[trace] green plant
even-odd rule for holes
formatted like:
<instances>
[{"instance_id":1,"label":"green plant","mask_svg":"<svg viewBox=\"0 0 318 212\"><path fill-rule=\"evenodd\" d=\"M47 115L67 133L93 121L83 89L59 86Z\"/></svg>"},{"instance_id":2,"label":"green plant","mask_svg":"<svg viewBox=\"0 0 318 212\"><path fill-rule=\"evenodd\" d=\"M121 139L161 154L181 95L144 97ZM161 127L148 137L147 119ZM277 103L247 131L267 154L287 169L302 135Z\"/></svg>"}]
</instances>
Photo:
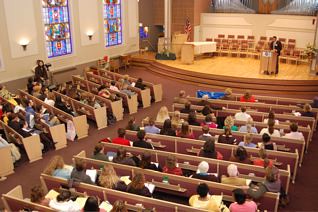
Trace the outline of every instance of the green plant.
<instances>
[{"instance_id":1,"label":"green plant","mask_svg":"<svg viewBox=\"0 0 318 212\"><path fill-rule=\"evenodd\" d=\"M318 49L315 48L314 45L313 45L309 43L308 43L305 50L304 51L304 52L308 59L312 59L317 55L318 51Z\"/></svg>"}]
</instances>

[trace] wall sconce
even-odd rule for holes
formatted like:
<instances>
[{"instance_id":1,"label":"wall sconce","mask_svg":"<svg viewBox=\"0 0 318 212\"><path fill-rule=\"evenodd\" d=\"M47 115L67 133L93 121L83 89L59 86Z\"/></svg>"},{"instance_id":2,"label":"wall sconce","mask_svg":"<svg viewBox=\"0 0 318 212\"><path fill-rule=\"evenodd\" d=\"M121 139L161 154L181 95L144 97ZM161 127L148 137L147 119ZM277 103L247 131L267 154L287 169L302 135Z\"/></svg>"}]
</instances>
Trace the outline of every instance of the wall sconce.
<instances>
[{"instance_id":1,"label":"wall sconce","mask_svg":"<svg viewBox=\"0 0 318 212\"><path fill-rule=\"evenodd\" d=\"M22 46L24 52L25 50L26 52L27 47L30 42L28 39L24 38L19 41L19 45Z\"/></svg>"},{"instance_id":2,"label":"wall sconce","mask_svg":"<svg viewBox=\"0 0 318 212\"><path fill-rule=\"evenodd\" d=\"M94 34L94 32L92 31L87 31L86 35L88 36L89 40L92 40L92 38Z\"/></svg>"}]
</instances>

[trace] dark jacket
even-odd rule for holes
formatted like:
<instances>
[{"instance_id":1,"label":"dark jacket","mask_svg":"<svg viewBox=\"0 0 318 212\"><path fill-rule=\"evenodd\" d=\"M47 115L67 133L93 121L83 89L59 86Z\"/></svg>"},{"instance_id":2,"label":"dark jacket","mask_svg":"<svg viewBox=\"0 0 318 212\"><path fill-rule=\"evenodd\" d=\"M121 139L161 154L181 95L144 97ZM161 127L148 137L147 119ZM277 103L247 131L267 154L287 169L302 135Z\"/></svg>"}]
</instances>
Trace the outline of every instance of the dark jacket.
<instances>
[{"instance_id":1,"label":"dark jacket","mask_svg":"<svg viewBox=\"0 0 318 212\"><path fill-rule=\"evenodd\" d=\"M42 81L41 78L44 78L44 80L47 80L48 78L47 70L45 66L37 66L35 69L35 78L34 76L35 81Z\"/></svg>"},{"instance_id":2,"label":"dark jacket","mask_svg":"<svg viewBox=\"0 0 318 212\"><path fill-rule=\"evenodd\" d=\"M143 140L137 140L139 141L134 141L133 144L134 147L137 147L149 149L153 149L152 145L149 143Z\"/></svg>"},{"instance_id":3,"label":"dark jacket","mask_svg":"<svg viewBox=\"0 0 318 212\"><path fill-rule=\"evenodd\" d=\"M94 154L92 157L92 159L106 161L108 161L108 158L105 154L101 153L96 153L98 154Z\"/></svg>"},{"instance_id":4,"label":"dark jacket","mask_svg":"<svg viewBox=\"0 0 318 212\"><path fill-rule=\"evenodd\" d=\"M94 182L92 182L91 178L86 174L85 170L81 171L77 171L76 168L73 168L72 172L71 173L71 179L75 180L76 181L90 184L94 184Z\"/></svg>"},{"instance_id":5,"label":"dark jacket","mask_svg":"<svg viewBox=\"0 0 318 212\"><path fill-rule=\"evenodd\" d=\"M142 189L135 189L131 187L131 184L129 184L127 188L127 192L134 194L140 195L148 197L151 197L152 195L147 187L144 186Z\"/></svg>"},{"instance_id":6,"label":"dark jacket","mask_svg":"<svg viewBox=\"0 0 318 212\"><path fill-rule=\"evenodd\" d=\"M282 49L282 43L281 42L277 40L276 43L276 44L277 45L273 46L274 45L274 41L273 40L270 44L270 49L272 50L276 49L277 51L278 56L279 56Z\"/></svg>"}]
</instances>

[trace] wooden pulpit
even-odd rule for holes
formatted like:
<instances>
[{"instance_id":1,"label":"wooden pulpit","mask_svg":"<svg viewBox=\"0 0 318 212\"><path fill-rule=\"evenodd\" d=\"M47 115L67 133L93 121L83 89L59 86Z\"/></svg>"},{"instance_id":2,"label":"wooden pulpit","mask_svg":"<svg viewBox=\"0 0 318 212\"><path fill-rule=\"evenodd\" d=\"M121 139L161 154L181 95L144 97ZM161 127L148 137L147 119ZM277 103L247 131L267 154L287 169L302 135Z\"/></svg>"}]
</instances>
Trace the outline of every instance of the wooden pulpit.
<instances>
[{"instance_id":1,"label":"wooden pulpit","mask_svg":"<svg viewBox=\"0 0 318 212\"><path fill-rule=\"evenodd\" d=\"M276 69L277 57L277 53L273 51L268 51L266 50L261 52L260 61L260 73L265 74L263 73L268 73L270 74L275 73Z\"/></svg>"}]
</instances>

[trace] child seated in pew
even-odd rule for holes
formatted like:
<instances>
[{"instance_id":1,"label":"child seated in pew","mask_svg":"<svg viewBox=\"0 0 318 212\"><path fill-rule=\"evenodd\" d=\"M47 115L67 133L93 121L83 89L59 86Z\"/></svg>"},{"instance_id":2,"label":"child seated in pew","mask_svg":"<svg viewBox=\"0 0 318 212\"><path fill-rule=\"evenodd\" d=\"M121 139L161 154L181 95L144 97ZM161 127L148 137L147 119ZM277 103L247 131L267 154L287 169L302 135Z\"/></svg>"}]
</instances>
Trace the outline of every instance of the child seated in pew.
<instances>
[{"instance_id":1,"label":"child seated in pew","mask_svg":"<svg viewBox=\"0 0 318 212\"><path fill-rule=\"evenodd\" d=\"M166 164L163 168L163 172L166 173L177 175L178 175L182 176L183 174L182 169L178 167L178 165L176 159L174 155L168 155L168 157L166 159Z\"/></svg>"},{"instance_id":2,"label":"child seated in pew","mask_svg":"<svg viewBox=\"0 0 318 212\"><path fill-rule=\"evenodd\" d=\"M39 204L45 206L49 206L50 199L46 199L45 196L44 190L43 190L42 186L37 185L33 187L32 186L31 191L30 198L31 202Z\"/></svg>"},{"instance_id":3,"label":"child seated in pew","mask_svg":"<svg viewBox=\"0 0 318 212\"><path fill-rule=\"evenodd\" d=\"M189 205L195 208L202 209L213 212L221 212L221 211L217 202L209 193L209 189L208 185L204 183L200 183L197 188L197 195L194 195L190 197L189 201Z\"/></svg>"},{"instance_id":4,"label":"child seated in pew","mask_svg":"<svg viewBox=\"0 0 318 212\"><path fill-rule=\"evenodd\" d=\"M106 164L103 168L101 173L98 178L97 183L97 185L101 186L105 188L113 189L121 191L126 191L127 189L125 182L121 181L119 177L117 175L112 165Z\"/></svg>"},{"instance_id":5,"label":"child seated in pew","mask_svg":"<svg viewBox=\"0 0 318 212\"><path fill-rule=\"evenodd\" d=\"M194 178L204 180L216 182L219 182L219 177L218 179L217 173L215 174L207 172L209 171L209 165L206 161L202 161L198 166L198 168L195 174L194 174L189 177Z\"/></svg>"},{"instance_id":6,"label":"child seated in pew","mask_svg":"<svg viewBox=\"0 0 318 212\"><path fill-rule=\"evenodd\" d=\"M246 149L242 146L238 146L236 150L233 155L232 154L229 160L233 162L237 162L246 164L250 164L252 163L249 157L248 156Z\"/></svg>"},{"instance_id":7,"label":"child seated in pew","mask_svg":"<svg viewBox=\"0 0 318 212\"><path fill-rule=\"evenodd\" d=\"M152 195L148 188L145 185L146 182L145 177L143 173L136 173L134 177L133 177L131 182L128 186L127 188L127 192L131 193L148 197L151 197Z\"/></svg>"},{"instance_id":8,"label":"child seated in pew","mask_svg":"<svg viewBox=\"0 0 318 212\"><path fill-rule=\"evenodd\" d=\"M182 119L181 120L181 116L180 111L174 111L174 113L171 118L171 123L173 127L173 128L177 129L179 127L177 126L181 124L185 121Z\"/></svg>"},{"instance_id":9,"label":"child seated in pew","mask_svg":"<svg viewBox=\"0 0 318 212\"><path fill-rule=\"evenodd\" d=\"M217 159L221 160L223 159L223 155L219 152L215 150L215 141L214 137L211 136L206 138L206 141L203 146L203 149L201 149L198 155L198 156L203 157Z\"/></svg>"},{"instance_id":10,"label":"child seated in pew","mask_svg":"<svg viewBox=\"0 0 318 212\"><path fill-rule=\"evenodd\" d=\"M50 162L46 167L43 172L45 174L49 175L66 179L70 179L73 167L69 166L66 166L63 159L64 158L59 155L57 155L53 157Z\"/></svg>"},{"instance_id":11,"label":"child seated in pew","mask_svg":"<svg viewBox=\"0 0 318 212\"><path fill-rule=\"evenodd\" d=\"M236 126L235 126L234 122L235 122L234 118L231 116L227 116L225 120L224 121L224 125L223 129L225 129L225 127L229 127L231 130L232 131L238 131L238 127Z\"/></svg>"},{"instance_id":12,"label":"child seated in pew","mask_svg":"<svg viewBox=\"0 0 318 212\"><path fill-rule=\"evenodd\" d=\"M246 179L238 177L239 175L238 169L236 165L234 164L230 164L229 166L228 164L227 170L228 176L222 175L221 179L221 183L232 185L239 186L245 186L243 187L249 186L248 181Z\"/></svg>"}]
</instances>

